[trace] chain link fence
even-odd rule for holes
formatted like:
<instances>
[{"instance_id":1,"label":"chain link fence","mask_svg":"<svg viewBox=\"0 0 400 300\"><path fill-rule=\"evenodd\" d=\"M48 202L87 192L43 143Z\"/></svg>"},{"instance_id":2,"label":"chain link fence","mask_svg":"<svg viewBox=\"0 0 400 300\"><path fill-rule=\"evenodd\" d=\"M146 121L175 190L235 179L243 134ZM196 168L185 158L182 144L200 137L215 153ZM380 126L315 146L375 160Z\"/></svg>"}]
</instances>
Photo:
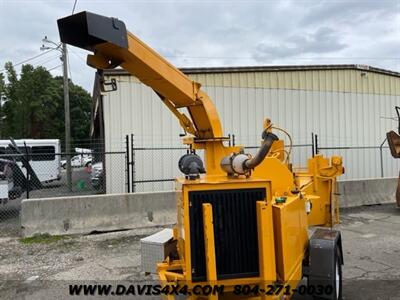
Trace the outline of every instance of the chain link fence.
<instances>
[{"instance_id":1,"label":"chain link fence","mask_svg":"<svg viewBox=\"0 0 400 300\"><path fill-rule=\"evenodd\" d=\"M175 177L182 175L178 167L178 161L184 154L188 153L189 149L184 147L160 147L156 148L150 147L138 147L131 150L134 152L134 170L132 178L132 192L140 192L167 191L174 190L174 185ZM294 150L292 157L292 161L294 165L304 165L309 157L312 156L313 144L299 144L292 146ZM255 154L260 146L246 146L244 148L246 153ZM204 150L197 150L196 152L204 162Z\"/></svg>"},{"instance_id":2,"label":"chain link fence","mask_svg":"<svg viewBox=\"0 0 400 300\"><path fill-rule=\"evenodd\" d=\"M315 151L326 156L338 155L342 156L344 166L346 171L345 174L340 177L339 180L354 180L398 177L400 166L400 161L392 157L386 138L384 138L382 142L377 145L367 145L357 146L347 145L330 146L326 144L320 145L318 141L318 136L315 134Z\"/></svg>"},{"instance_id":3,"label":"chain link fence","mask_svg":"<svg viewBox=\"0 0 400 300\"><path fill-rule=\"evenodd\" d=\"M89 150L85 152L76 152L68 153L55 151L57 147L49 146L29 146L19 147L19 153L10 148L0 149L0 236L12 234L18 232L20 228L20 213L22 200L27 199L103 194L107 192L108 186L106 173L111 169L119 170L119 172L113 172L113 178L126 185L126 170L127 160L126 151L116 152L105 152ZM68 159L70 160L71 168L69 173L67 169Z\"/></svg>"},{"instance_id":4,"label":"chain link fence","mask_svg":"<svg viewBox=\"0 0 400 300\"><path fill-rule=\"evenodd\" d=\"M361 180L375 178L397 177L400 167L400 160L395 160L391 155L386 140L374 146L330 146L326 144L326 140L322 145L318 140L318 135L311 134L310 143L298 144L292 145L291 163L295 169L299 167L306 167L308 159L317 153L329 157L336 155L342 156L344 165L346 172L338 180ZM130 174L131 189L130 192L141 192L164 191L174 190L174 181L176 176L180 176L181 173L178 168L178 161L181 156L188 152L188 148L182 147L131 147L132 162ZM244 147L245 152L254 155L261 146L258 145ZM203 151L197 151L197 154L204 160ZM235 139L233 135L230 143L234 143Z\"/></svg>"}]
</instances>

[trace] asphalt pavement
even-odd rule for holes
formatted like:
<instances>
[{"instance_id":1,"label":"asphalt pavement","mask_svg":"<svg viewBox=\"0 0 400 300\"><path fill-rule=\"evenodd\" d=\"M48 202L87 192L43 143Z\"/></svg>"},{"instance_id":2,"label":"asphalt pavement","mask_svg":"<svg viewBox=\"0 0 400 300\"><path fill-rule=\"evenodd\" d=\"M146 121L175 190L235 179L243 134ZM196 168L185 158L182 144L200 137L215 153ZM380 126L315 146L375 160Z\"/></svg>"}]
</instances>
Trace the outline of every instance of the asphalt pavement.
<instances>
[{"instance_id":1,"label":"asphalt pavement","mask_svg":"<svg viewBox=\"0 0 400 300\"><path fill-rule=\"evenodd\" d=\"M140 296L132 297L68 296L68 284L93 283L97 282L115 285L119 283L142 284L151 280L157 280L155 275L146 276L141 270L140 238L160 230L160 228L149 228L93 235L69 237L53 242L31 243L23 243L16 237L0 237L0 299L139 299L159 299L159 297ZM342 210L340 229L343 237L344 263L343 274L344 278L343 299L350 300L400 300L400 210L394 204L390 204ZM312 299L310 297L298 296L294 300Z\"/></svg>"}]
</instances>

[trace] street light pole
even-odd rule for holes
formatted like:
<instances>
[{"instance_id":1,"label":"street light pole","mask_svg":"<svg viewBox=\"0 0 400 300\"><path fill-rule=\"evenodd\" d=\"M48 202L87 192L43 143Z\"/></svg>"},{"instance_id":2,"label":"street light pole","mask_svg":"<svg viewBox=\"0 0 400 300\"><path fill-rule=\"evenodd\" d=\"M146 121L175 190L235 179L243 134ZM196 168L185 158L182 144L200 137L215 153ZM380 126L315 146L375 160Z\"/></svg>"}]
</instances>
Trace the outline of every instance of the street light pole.
<instances>
[{"instance_id":1,"label":"street light pole","mask_svg":"<svg viewBox=\"0 0 400 300\"><path fill-rule=\"evenodd\" d=\"M69 96L68 73L67 51L67 47L64 42L62 45L62 50L63 72L63 78L64 100L65 122L65 141L66 161L67 159L66 166L67 182L68 190L70 191L72 190L72 186L71 153L71 148L70 150L71 144L70 139L71 135L70 124L70 113Z\"/></svg>"}]
</instances>

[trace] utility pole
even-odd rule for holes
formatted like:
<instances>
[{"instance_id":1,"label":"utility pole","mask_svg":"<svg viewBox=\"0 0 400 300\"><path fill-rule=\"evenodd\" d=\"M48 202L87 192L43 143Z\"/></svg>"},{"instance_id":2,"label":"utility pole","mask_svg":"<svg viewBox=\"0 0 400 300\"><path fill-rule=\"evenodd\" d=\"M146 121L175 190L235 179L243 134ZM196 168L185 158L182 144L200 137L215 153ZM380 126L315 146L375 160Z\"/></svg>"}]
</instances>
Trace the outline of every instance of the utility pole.
<instances>
[{"instance_id":1,"label":"utility pole","mask_svg":"<svg viewBox=\"0 0 400 300\"><path fill-rule=\"evenodd\" d=\"M60 51L62 55L61 58L63 65L63 80L64 102L65 126L65 143L66 161L67 159L66 166L67 185L69 191L72 191L72 179L71 156L71 141L70 118L69 91L68 72L67 47L65 43L59 44L49 40L46 35L42 42L45 43L52 44L56 47L53 47L42 45L41 50L47 50L52 49Z\"/></svg>"},{"instance_id":2,"label":"utility pole","mask_svg":"<svg viewBox=\"0 0 400 300\"><path fill-rule=\"evenodd\" d=\"M2 111L3 107L2 109L3 100L5 100L5 97L3 97L3 93L1 92L0 92L0 138L2 138L3 132L2 133L3 123L3 113Z\"/></svg>"},{"instance_id":3,"label":"utility pole","mask_svg":"<svg viewBox=\"0 0 400 300\"><path fill-rule=\"evenodd\" d=\"M71 135L70 124L70 113L69 96L68 73L67 51L67 47L64 42L62 45L62 50L63 72L63 76L64 98L65 124L65 149L67 154L66 156L67 160L66 164L67 182L68 190L70 191L72 190L72 186L71 153L71 148L70 150L71 144L70 139Z\"/></svg>"}]
</instances>

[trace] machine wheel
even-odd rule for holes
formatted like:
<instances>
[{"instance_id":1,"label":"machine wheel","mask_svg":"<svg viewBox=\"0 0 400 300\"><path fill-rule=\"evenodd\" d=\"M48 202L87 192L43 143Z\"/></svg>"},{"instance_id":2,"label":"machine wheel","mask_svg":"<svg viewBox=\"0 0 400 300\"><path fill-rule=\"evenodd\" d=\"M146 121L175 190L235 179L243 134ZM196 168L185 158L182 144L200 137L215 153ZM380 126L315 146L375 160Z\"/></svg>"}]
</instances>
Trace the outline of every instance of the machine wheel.
<instances>
[{"instance_id":1,"label":"machine wheel","mask_svg":"<svg viewBox=\"0 0 400 300\"><path fill-rule=\"evenodd\" d=\"M326 297L316 296L313 297L314 300L342 300L342 261L341 252L338 246L336 246L335 257L334 278L330 283L326 283L328 288L330 286L334 288L333 293Z\"/></svg>"},{"instance_id":2,"label":"machine wheel","mask_svg":"<svg viewBox=\"0 0 400 300\"><path fill-rule=\"evenodd\" d=\"M336 300L342 300L342 259L340 250L337 246L336 250L336 254L335 261L336 261L335 266L335 284Z\"/></svg>"}]
</instances>

